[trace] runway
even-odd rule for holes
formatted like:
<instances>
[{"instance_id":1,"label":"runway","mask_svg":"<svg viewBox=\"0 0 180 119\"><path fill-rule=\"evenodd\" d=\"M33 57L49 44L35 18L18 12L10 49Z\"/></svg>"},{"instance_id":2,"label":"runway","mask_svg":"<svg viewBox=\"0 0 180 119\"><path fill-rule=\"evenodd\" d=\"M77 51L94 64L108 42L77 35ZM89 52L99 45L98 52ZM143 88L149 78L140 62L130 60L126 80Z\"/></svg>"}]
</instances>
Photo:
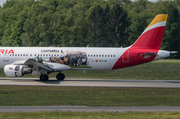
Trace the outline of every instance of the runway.
<instances>
[{"instance_id":1,"label":"runway","mask_svg":"<svg viewBox=\"0 0 180 119\"><path fill-rule=\"evenodd\" d=\"M180 112L180 106L107 106L109 107L105 106L0 106L0 113L11 112L50 112L54 111L63 112L111 112L116 113L133 112Z\"/></svg>"},{"instance_id":2,"label":"runway","mask_svg":"<svg viewBox=\"0 0 180 119\"><path fill-rule=\"evenodd\" d=\"M0 85L4 85L25 86L61 86L86 87L143 87L150 88L148 87L157 88L180 88L180 81L178 80L135 80L131 79L127 80L119 79L114 80L110 79L66 79L63 81L58 81L55 79L51 79L48 81L41 81L37 78L0 78ZM54 111L69 112L112 112L119 113L132 111L133 112L180 112L180 106L0 106L0 112L49 112Z\"/></svg>"},{"instance_id":3,"label":"runway","mask_svg":"<svg viewBox=\"0 0 180 119\"><path fill-rule=\"evenodd\" d=\"M51 79L48 81L41 81L37 78L0 78L0 85L10 85L27 86L73 86L82 87L80 86L87 87L144 87L161 88L180 88L180 81L178 80L134 80L132 79L133 80L128 79L130 80L116 79L117 80L106 79L66 79L63 81L59 81L55 79Z\"/></svg>"}]
</instances>

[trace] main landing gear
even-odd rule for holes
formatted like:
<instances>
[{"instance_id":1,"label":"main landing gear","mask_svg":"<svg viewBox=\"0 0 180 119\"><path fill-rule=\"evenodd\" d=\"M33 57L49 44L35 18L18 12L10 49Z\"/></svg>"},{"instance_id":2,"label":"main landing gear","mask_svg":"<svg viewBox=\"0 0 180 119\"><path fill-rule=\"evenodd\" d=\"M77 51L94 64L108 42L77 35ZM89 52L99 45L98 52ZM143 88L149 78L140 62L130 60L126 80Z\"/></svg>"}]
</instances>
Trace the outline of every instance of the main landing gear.
<instances>
[{"instance_id":1,"label":"main landing gear","mask_svg":"<svg viewBox=\"0 0 180 119\"><path fill-rule=\"evenodd\" d=\"M40 77L40 80L43 81L48 81L49 77L48 75L44 74L43 73Z\"/></svg>"},{"instance_id":2,"label":"main landing gear","mask_svg":"<svg viewBox=\"0 0 180 119\"><path fill-rule=\"evenodd\" d=\"M56 75L56 79L59 80L64 80L65 76L64 74L60 73Z\"/></svg>"},{"instance_id":3,"label":"main landing gear","mask_svg":"<svg viewBox=\"0 0 180 119\"><path fill-rule=\"evenodd\" d=\"M43 74L40 76L40 80L43 81L48 81L49 80L49 76L47 74ZM65 76L64 74L60 73L59 72L56 76L56 79L59 80L64 80Z\"/></svg>"}]
</instances>

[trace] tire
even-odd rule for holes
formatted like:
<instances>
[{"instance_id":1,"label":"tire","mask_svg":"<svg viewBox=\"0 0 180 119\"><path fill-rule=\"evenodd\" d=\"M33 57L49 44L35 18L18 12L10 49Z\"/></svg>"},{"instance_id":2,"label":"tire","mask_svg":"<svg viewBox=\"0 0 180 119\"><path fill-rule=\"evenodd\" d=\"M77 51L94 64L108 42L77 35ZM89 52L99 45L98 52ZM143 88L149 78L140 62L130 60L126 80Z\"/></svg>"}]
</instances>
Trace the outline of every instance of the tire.
<instances>
[{"instance_id":1,"label":"tire","mask_svg":"<svg viewBox=\"0 0 180 119\"><path fill-rule=\"evenodd\" d=\"M48 75L41 75L40 78L41 81L48 81L49 77Z\"/></svg>"},{"instance_id":2,"label":"tire","mask_svg":"<svg viewBox=\"0 0 180 119\"><path fill-rule=\"evenodd\" d=\"M65 75L61 73L60 73L56 75L56 79L59 80L64 80L65 79Z\"/></svg>"}]
</instances>

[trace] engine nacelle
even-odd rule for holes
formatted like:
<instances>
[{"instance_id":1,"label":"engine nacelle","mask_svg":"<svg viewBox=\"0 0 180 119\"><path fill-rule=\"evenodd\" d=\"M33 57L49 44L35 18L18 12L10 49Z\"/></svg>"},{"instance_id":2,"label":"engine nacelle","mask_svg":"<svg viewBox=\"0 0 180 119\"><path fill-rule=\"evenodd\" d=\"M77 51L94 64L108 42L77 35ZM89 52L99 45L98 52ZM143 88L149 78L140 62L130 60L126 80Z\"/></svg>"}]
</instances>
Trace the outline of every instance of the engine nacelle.
<instances>
[{"instance_id":1,"label":"engine nacelle","mask_svg":"<svg viewBox=\"0 0 180 119\"><path fill-rule=\"evenodd\" d=\"M25 75L26 74L32 73L32 69L25 66L19 65L6 65L4 68L4 72L7 77L20 77Z\"/></svg>"}]
</instances>

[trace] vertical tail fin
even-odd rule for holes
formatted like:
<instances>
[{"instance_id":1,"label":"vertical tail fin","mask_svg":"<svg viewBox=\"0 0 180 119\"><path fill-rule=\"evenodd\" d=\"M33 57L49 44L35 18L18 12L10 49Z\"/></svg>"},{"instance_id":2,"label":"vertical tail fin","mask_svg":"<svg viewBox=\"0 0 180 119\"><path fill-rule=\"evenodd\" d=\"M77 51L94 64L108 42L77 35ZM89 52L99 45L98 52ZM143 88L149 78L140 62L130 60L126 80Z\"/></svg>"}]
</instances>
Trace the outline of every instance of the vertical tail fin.
<instances>
[{"instance_id":1,"label":"vertical tail fin","mask_svg":"<svg viewBox=\"0 0 180 119\"><path fill-rule=\"evenodd\" d=\"M168 15L166 14L160 14L158 15L157 15L149 25L140 36L132 46L132 47L137 48L143 48L154 49L158 49L158 50L160 49L163 36L164 32L167 19Z\"/></svg>"}]
</instances>

